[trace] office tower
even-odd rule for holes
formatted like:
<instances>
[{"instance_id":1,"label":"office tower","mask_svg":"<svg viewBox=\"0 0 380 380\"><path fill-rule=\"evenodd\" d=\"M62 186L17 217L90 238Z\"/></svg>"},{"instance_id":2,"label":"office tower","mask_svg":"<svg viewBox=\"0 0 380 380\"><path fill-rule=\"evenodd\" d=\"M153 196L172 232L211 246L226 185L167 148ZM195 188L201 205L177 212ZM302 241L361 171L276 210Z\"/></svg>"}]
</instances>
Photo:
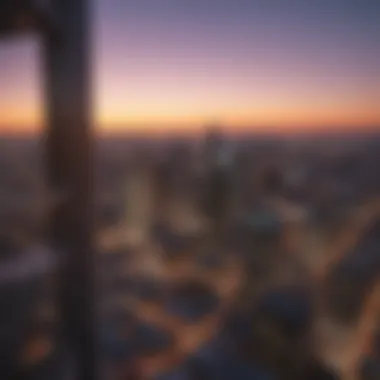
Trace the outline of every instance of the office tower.
<instances>
[{"instance_id":1,"label":"office tower","mask_svg":"<svg viewBox=\"0 0 380 380\"><path fill-rule=\"evenodd\" d=\"M151 167L147 162L136 160L128 175L126 182L125 205L125 220L128 237L135 243L143 243L148 237L150 227L152 222L153 214L153 199L152 176Z\"/></svg>"},{"instance_id":2,"label":"office tower","mask_svg":"<svg viewBox=\"0 0 380 380\"><path fill-rule=\"evenodd\" d=\"M218 128L213 127L208 132L204 141L203 154L204 165L202 172L201 208L204 214L213 221L214 227L218 228L225 220L230 210L232 190L232 183L231 172L234 155L232 147L222 137L221 133Z\"/></svg>"},{"instance_id":3,"label":"office tower","mask_svg":"<svg viewBox=\"0 0 380 380\"><path fill-rule=\"evenodd\" d=\"M161 221L166 218L171 197L172 197L172 171L170 166L170 162L166 159L159 159L155 164L152 173L152 184L153 206L154 218Z\"/></svg>"}]
</instances>

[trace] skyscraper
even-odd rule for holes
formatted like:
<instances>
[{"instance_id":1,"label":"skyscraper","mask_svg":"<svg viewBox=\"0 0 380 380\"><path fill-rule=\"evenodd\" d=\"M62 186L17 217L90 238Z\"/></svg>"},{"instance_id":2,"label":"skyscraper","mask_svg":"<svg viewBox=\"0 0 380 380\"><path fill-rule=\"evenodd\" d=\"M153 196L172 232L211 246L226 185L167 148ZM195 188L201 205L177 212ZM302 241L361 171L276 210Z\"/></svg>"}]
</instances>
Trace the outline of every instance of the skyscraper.
<instances>
[{"instance_id":1,"label":"skyscraper","mask_svg":"<svg viewBox=\"0 0 380 380\"><path fill-rule=\"evenodd\" d=\"M202 169L202 176L201 207L205 215L213 220L215 226L220 224L225 218L230 208L231 197L232 193L232 183L231 172L234 156L232 146L224 140L220 130L216 127L210 127L207 132L202 153L204 165Z\"/></svg>"},{"instance_id":2,"label":"skyscraper","mask_svg":"<svg viewBox=\"0 0 380 380\"><path fill-rule=\"evenodd\" d=\"M133 165L128 175L126 183L125 204L125 221L128 235L130 239L137 243L144 242L148 237L150 227L152 222L153 214L153 198L152 177L151 168L148 160L140 156Z\"/></svg>"}]
</instances>

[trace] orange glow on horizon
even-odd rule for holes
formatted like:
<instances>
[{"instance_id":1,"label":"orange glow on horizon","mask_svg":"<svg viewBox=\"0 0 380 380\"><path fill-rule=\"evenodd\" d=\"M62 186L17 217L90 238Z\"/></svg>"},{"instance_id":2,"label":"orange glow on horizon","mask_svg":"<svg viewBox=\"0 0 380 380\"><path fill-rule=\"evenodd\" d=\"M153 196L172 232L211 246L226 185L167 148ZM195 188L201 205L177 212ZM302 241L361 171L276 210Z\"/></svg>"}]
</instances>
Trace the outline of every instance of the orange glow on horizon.
<instances>
[{"instance_id":1,"label":"orange glow on horizon","mask_svg":"<svg viewBox=\"0 0 380 380\"><path fill-rule=\"evenodd\" d=\"M251 109L231 110L226 109L221 116L216 112L193 114L189 112L186 114L184 109L177 111L160 113L158 109L154 109L150 112L129 114L122 113L119 109L112 113L95 114L95 123L99 132L109 133L128 132L157 133L195 131L205 123L216 120L230 130L248 131L250 128L254 131L283 132L306 132L310 130L323 130L327 128L335 130L352 130L356 128L373 128L380 125L380 112L370 105L352 108L330 107L309 107L305 104L297 108L291 105L285 105L275 107L265 106L261 108L257 107ZM10 108L4 111L0 120L0 132L39 132L43 123L42 111L37 107L25 106Z\"/></svg>"},{"instance_id":2,"label":"orange glow on horizon","mask_svg":"<svg viewBox=\"0 0 380 380\"><path fill-rule=\"evenodd\" d=\"M188 99L185 91L175 96L161 98L156 94L145 102L141 96L135 99L124 99L120 93L107 96L107 91L95 100L93 121L97 132L107 134L127 132L149 134L174 133L196 133L202 125L216 121L229 131L286 133L291 132L306 133L310 131L351 131L357 129L380 129L380 111L376 105L377 94L368 91L370 96L354 93L347 93L345 97L333 96L326 98L321 92L309 94L286 92L274 94L250 94L250 96L221 96L215 100L210 94L205 94L201 100L192 94ZM42 131L43 119L43 111L41 97L35 97L33 101L25 99L20 105L15 98L0 109L0 133L34 133ZM147 95L153 96L148 91Z\"/></svg>"}]
</instances>

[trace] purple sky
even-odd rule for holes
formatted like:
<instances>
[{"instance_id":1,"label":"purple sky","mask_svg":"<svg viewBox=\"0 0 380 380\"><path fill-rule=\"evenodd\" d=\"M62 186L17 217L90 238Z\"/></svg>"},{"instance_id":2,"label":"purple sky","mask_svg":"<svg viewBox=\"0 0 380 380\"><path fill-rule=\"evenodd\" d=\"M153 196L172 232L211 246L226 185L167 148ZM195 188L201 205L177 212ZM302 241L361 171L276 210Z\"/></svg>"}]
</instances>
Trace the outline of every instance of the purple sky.
<instances>
[{"instance_id":1,"label":"purple sky","mask_svg":"<svg viewBox=\"0 0 380 380\"><path fill-rule=\"evenodd\" d=\"M380 125L380 113L378 105L380 95L380 2L365 0L310 0L304 1L278 0L96 0L95 5L94 40L95 53L94 72L96 95L96 119L103 128L132 126L195 125L215 119L227 125L288 128L306 126L310 127ZM25 40L12 45L3 43L0 53L0 124L22 125L38 123L40 115L40 89L38 85L38 49L35 41Z\"/></svg>"}]
</instances>

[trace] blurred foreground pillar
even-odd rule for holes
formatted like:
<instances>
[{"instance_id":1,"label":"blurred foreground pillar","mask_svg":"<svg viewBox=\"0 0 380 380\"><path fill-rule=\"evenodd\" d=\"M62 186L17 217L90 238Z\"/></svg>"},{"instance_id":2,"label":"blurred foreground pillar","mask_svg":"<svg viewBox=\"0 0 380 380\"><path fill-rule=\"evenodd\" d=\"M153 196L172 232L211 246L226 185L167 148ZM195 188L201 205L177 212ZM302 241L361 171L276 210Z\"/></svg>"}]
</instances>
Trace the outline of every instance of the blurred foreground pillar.
<instances>
[{"instance_id":1,"label":"blurred foreground pillar","mask_svg":"<svg viewBox=\"0 0 380 380\"><path fill-rule=\"evenodd\" d=\"M92 156L90 108L90 63L89 17L90 11L87 0L58 0L52 3L62 26L60 40L44 35L44 73L46 89L47 158L49 182L53 191L66 196L53 211L50 227L51 244L61 255L60 284L60 302L64 336L68 341L70 353L75 358L74 369L78 379L95 379L99 372L96 365L95 312L94 251L92 231L93 217L93 201Z\"/></svg>"}]
</instances>

